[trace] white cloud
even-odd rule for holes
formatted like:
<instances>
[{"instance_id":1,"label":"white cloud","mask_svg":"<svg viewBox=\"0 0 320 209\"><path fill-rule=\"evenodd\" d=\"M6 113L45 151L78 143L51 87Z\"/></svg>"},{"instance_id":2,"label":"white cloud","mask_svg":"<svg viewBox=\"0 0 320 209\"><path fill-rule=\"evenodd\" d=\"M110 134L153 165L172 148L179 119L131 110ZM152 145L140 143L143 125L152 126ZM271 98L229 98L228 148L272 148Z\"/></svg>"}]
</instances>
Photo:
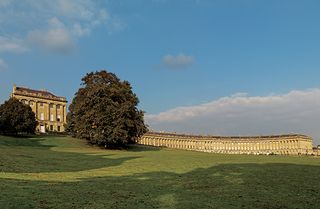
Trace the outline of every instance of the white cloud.
<instances>
[{"instance_id":1,"label":"white cloud","mask_svg":"<svg viewBox=\"0 0 320 209\"><path fill-rule=\"evenodd\" d=\"M27 51L27 49L24 45L24 44L23 40L16 38L10 38L2 36L0 36L0 52L8 52L19 53Z\"/></svg>"},{"instance_id":2,"label":"white cloud","mask_svg":"<svg viewBox=\"0 0 320 209\"><path fill-rule=\"evenodd\" d=\"M260 97L251 97L245 94L238 94L228 97L221 98L211 102L199 105L187 107L179 107L157 114L152 114L146 115L146 120L152 129L158 130L182 132L183 133L205 134L224 135L261 135L291 133L300 133L310 135L319 143L320 133L319 123L320 119L320 89L313 89L304 91L292 91L286 94L280 95L275 95Z\"/></svg>"},{"instance_id":3,"label":"white cloud","mask_svg":"<svg viewBox=\"0 0 320 209\"><path fill-rule=\"evenodd\" d=\"M184 69L189 67L194 64L195 61L193 57L189 55L180 54L176 56L170 55L165 55L162 60L163 60L163 62L164 66L170 69Z\"/></svg>"},{"instance_id":4,"label":"white cloud","mask_svg":"<svg viewBox=\"0 0 320 209\"><path fill-rule=\"evenodd\" d=\"M58 18L54 17L47 21L49 26L47 30L46 31L36 30L32 31L28 33L28 39L31 43L46 49L50 51L59 52L69 52L74 46L74 44L71 35L64 25Z\"/></svg>"},{"instance_id":5,"label":"white cloud","mask_svg":"<svg viewBox=\"0 0 320 209\"><path fill-rule=\"evenodd\" d=\"M56 2L52 1L53 2L52 6L53 5L57 12L64 16L67 16L71 18L86 20L90 20L94 17L95 11L96 9L94 4L93 1L85 0L76 0L78 1L70 0L57 0Z\"/></svg>"},{"instance_id":6,"label":"white cloud","mask_svg":"<svg viewBox=\"0 0 320 209\"><path fill-rule=\"evenodd\" d=\"M92 22L91 20L91 25L94 26L96 26L102 24L104 22L105 22L110 19L110 15L109 14L105 9L101 9L97 14L95 19Z\"/></svg>"},{"instance_id":7,"label":"white cloud","mask_svg":"<svg viewBox=\"0 0 320 209\"><path fill-rule=\"evenodd\" d=\"M97 14L100 9L96 1L92 0L40 0L42 1L36 0L25 0L22 4L26 7L33 12L35 12L37 16L41 16L47 18L54 16L59 16L60 18L64 18L70 20L77 21L90 21L96 18ZM20 2L19 0L10 0L16 4ZM19 13L23 13L23 10L18 10Z\"/></svg>"},{"instance_id":8,"label":"white cloud","mask_svg":"<svg viewBox=\"0 0 320 209\"><path fill-rule=\"evenodd\" d=\"M80 25L79 23L75 23L73 26L72 32L75 36L79 36L79 37L87 35L89 35L91 31L89 28L85 28Z\"/></svg>"},{"instance_id":9,"label":"white cloud","mask_svg":"<svg viewBox=\"0 0 320 209\"><path fill-rule=\"evenodd\" d=\"M7 68L8 66L5 62L4 60L0 59L0 71Z\"/></svg>"},{"instance_id":10,"label":"white cloud","mask_svg":"<svg viewBox=\"0 0 320 209\"><path fill-rule=\"evenodd\" d=\"M0 51L22 51L22 45L18 45L17 41L21 39L24 43L26 39L30 43L29 47L31 50L34 44L39 47L43 47L52 51L64 53L74 47L74 43L78 42L81 37L90 35L98 27L106 26L106 31L118 30L118 28L114 27L114 24L118 25L119 20L110 15L105 7L106 3L92 0L40 0L27 0L23 1L17 0L0 0L0 26L2 31L5 31L7 37L19 37L19 39L12 41L4 47L4 45L0 45Z\"/></svg>"},{"instance_id":11,"label":"white cloud","mask_svg":"<svg viewBox=\"0 0 320 209\"><path fill-rule=\"evenodd\" d=\"M27 0L23 1L17 0L0 0L0 25L2 22L3 25L10 24L11 28L14 25L18 26L20 30L26 25L29 27L38 27L42 25L45 21L54 17L58 17L68 28L72 28L73 25L77 23L87 27L91 27L91 29L96 26L108 23L108 21L112 21L111 15L107 11L103 4L93 0L40 0L42 1L34 0Z\"/></svg>"},{"instance_id":12,"label":"white cloud","mask_svg":"<svg viewBox=\"0 0 320 209\"><path fill-rule=\"evenodd\" d=\"M48 20L48 24L50 28L65 28L65 25L56 17L54 17Z\"/></svg>"}]
</instances>

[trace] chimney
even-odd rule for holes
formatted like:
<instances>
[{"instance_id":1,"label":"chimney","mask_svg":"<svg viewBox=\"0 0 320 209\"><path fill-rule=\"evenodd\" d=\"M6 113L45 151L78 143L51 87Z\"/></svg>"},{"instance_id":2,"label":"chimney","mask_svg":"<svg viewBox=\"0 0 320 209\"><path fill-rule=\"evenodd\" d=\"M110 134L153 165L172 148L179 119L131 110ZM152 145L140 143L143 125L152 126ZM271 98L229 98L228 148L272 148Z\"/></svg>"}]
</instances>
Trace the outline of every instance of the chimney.
<instances>
[{"instance_id":1,"label":"chimney","mask_svg":"<svg viewBox=\"0 0 320 209\"><path fill-rule=\"evenodd\" d=\"M14 93L16 90L16 84L13 85L13 89L12 93Z\"/></svg>"},{"instance_id":2,"label":"chimney","mask_svg":"<svg viewBox=\"0 0 320 209\"><path fill-rule=\"evenodd\" d=\"M16 90L16 84L14 84L13 87L11 95L11 98L15 97L14 96L14 94Z\"/></svg>"}]
</instances>

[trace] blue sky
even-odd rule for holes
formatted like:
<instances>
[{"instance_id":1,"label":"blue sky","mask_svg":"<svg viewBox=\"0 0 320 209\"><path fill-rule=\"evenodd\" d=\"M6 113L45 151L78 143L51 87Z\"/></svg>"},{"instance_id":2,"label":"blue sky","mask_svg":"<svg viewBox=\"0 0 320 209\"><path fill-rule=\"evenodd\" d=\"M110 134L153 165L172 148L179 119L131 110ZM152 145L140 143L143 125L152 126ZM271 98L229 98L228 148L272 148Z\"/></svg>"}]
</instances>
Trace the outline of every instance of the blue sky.
<instances>
[{"instance_id":1,"label":"blue sky","mask_svg":"<svg viewBox=\"0 0 320 209\"><path fill-rule=\"evenodd\" d=\"M320 138L320 134L313 122L320 120L320 112L311 112L319 107L320 47L320 1L305 1L283 0L279 1L247 0L122 0L97 1L85 0L45 0L41 1L31 0L0 0L0 103L8 98L13 84L39 89L47 89L59 95L66 96L70 102L80 83L80 79L88 72L103 69L116 73L120 78L129 81L140 99L140 107L148 113L146 119L153 129L160 130L212 134L259 134L297 132ZM238 110L235 120L224 117L216 121L217 115L212 112L205 117L205 123L201 124L202 115L198 112L191 112L198 107L215 103L215 112L226 103L218 103L224 98L229 98L229 102L239 104L231 109ZM178 124L175 119L167 121L160 117L174 111L182 107L189 107L190 114L197 123L190 123L190 118L182 120ZM280 121L271 121L275 126L269 127L265 120L256 121L265 115L284 115ZM284 99L284 102L260 105L258 98L273 101L274 97ZM240 126L229 125L239 120L250 121ZM256 111L258 118L250 118L248 114ZM301 97L310 102L307 106ZM243 103L250 105L243 110ZM223 125L217 129L218 123Z\"/></svg>"}]
</instances>

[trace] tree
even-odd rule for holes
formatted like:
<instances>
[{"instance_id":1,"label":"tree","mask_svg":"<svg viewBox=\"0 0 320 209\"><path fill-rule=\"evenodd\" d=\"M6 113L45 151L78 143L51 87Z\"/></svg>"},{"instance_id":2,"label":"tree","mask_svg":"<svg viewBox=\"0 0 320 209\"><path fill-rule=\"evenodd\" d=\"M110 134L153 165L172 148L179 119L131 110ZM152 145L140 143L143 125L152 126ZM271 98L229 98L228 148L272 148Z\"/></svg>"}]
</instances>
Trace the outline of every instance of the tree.
<instances>
[{"instance_id":1,"label":"tree","mask_svg":"<svg viewBox=\"0 0 320 209\"><path fill-rule=\"evenodd\" d=\"M0 132L4 134L17 134L21 133L34 134L36 129L37 123L34 112L32 111L31 107L22 103L18 100L14 98L10 98L10 99L0 106Z\"/></svg>"},{"instance_id":2,"label":"tree","mask_svg":"<svg viewBox=\"0 0 320 209\"><path fill-rule=\"evenodd\" d=\"M86 76L82 78L82 86L75 95L69 107L69 112L67 116L67 131L77 138L87 139L90 143L110 148L120 147L130 143L134 143L136 139L145 133L147 129L143 119L144 112L137 108L139 101L137 97L133 92L130 83L127 81L122 81L114 74L103 70L101 71L93 72L86 74Z\"/></svg>"}]
</instances>

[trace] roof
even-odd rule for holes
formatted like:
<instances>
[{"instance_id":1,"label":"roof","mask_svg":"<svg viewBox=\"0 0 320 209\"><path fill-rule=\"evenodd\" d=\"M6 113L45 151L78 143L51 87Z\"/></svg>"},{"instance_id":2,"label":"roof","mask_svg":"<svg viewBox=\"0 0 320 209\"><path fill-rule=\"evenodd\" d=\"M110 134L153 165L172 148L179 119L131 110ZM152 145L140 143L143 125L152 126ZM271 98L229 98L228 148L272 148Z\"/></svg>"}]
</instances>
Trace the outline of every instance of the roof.
<instances>
[{"instance_id":1,"label":"roof","mask_svg":"<svg viewBox=\"0 0 320 209\"><path fill-rule=\"evenodd\" d=\"M46 90L37 90L31 89L24 87L15 87L13 93L13 94L18 95L30 96L35 97L47 99L60 101L67 102L65 97L57 96L50 92Z\"/></svg>"},{"instance_id":2,"label":"roof","mask_svg":"<svg viewBox=\"0 0 320 209\"><path fill-rule=\"evenodd\" d=\"M209 136L202 135L198 135L178 134L174 133L158 132L148 132L143 136L152 136L173 137L190 138L194 138L201 140L201 139L206 140L218 139L223 140L254 140L258 139L263 140L273 140L287 138L300 138L308 140L312 140L312 138L308 136L299 134L288 134L278 135L258 136L217 136L207 135Z\"/></svg>"}]
</instances>

